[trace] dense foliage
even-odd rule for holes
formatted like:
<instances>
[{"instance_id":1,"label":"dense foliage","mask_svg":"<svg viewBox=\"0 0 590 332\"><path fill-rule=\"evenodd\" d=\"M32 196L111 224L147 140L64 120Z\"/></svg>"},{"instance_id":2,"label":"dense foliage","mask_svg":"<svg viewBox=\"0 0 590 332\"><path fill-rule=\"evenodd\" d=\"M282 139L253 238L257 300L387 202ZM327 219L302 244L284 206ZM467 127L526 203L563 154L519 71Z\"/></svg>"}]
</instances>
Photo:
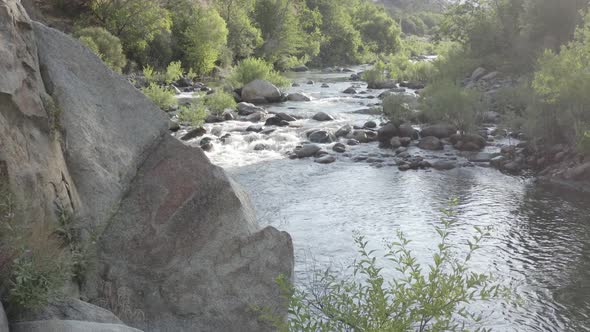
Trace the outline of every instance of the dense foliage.
<instances>
[{"instance_id":1,"label":"dense foliage","mask_svg":"<svg viewBox=\"0 0 590 332\"><path fill-rule=\"evenodd\" d=\"M126 58L124 54L120 40L103 28L97 27L87 27L76 32L76 36L90 49L102 59L109 67L118 72L121 72L126 63Z\"/></svg>"}]
</instances>

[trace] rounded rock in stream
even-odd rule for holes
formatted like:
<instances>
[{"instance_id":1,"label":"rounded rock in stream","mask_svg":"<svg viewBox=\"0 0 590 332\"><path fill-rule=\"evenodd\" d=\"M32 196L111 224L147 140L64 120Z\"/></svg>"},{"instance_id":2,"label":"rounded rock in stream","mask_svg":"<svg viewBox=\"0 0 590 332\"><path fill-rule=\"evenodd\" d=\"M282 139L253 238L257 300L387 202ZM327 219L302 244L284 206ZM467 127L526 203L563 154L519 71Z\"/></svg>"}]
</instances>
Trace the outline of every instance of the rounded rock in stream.
<instances>
[{"instance_id":1,"label":"rounded rock in stream","mask_svg":"<svg viewBox=\"0 0 590 332\"><path fill-rule=\"evenodd\" d=\"M326 113L322 112L318 112L311 118L314 120L323 122L326 121L333 121L334 119L332 116Z\"/></svg>"},{"instance_id":2,"label":"rounded rock in stream","mask_svg":"<svg viewBox=\"0 0 590 332\"><path fill-rule=\"evenodd\" d=\"M280 127L289 125L289 122L284 120L278 116L274 116L266 120L265 125L270 126L278 126Z\"/></svg>"},{"instance_id":3,"label":"rounded rock in stream","mask_svg":"<svg viewBox=\"0 0 590 332\"><path fill-rule=\"evenodd\" d=\"M433 150L433 151L437 150L441 150L443 149L443 145L441 141L436 137L432 136L428 136L421 139L419 143L418 142L418 147L425 150Z\"/></svg>"},{"instance_id":4,"label":"rounded rock in stream","mask_svg":"<svg viewBox=\"0 0 590 332\"><path fill-rule=\"evenodd\" d=\"M295 154L297 158L305 158L313 156L321 150L321 149L318 145L314 144L304 144L303 146L295 150L294 153Z\"/></svg>"},{"instance_id":5,"label":"rounded rock in stream","mask_svg":"<svg viewBox=\"0 0 590 332\"><path fill-rule=\"evenodd\" d=\"M344 144L340 143L336 143L332 148L332 150L338 153L344 153L346 150L346 146Z\"/></svg>"},{"instance_id":6,"label":"rounded rock in stream","mask_svg":"<svg viewBox=\"0 0 590 332\"><path fill-rule=\"evenodd\" d=\"M325 155L321 157L314 160L314 162L321 164L328 164L332 163L336 161L336 159L334 156L330 155Z\"/></svg>"},{"instance_id":7,"label":"rounded rock in stream","mask_svg":"<svg viewBox=\"0 0 590 332\"><path fill-rule=\"evenodd\" d=\"M199 127L192 129L186 133L186 134L181 137L181 140L186 141L197 137L202 136L207 132L205 128L203 127Z\"/></svg>"},{"instance_id":8,"label":"rounded rock in stream","mask_svg":"<svg viewBox=\"0 0 590 332\"><path fill-rule=\"evenodd\" d=\"M312 100L312 98L306 94L301 92L297 92L299 93L293 93L288 95L287 99L290 101L303 102L307 102Z\"/></svg>"},{"instance_id":9,"label":"rounded rock in stream","mask_svg":"<svg viewBox=\"0 0 590 332\"><path fill-rule=\"evenodd\" d=\"M311 133L308 138L311 142L316 143L329 143L334 142L335 138L333 134L325 130L319 130Z\"/></svg>"}]
</instances>

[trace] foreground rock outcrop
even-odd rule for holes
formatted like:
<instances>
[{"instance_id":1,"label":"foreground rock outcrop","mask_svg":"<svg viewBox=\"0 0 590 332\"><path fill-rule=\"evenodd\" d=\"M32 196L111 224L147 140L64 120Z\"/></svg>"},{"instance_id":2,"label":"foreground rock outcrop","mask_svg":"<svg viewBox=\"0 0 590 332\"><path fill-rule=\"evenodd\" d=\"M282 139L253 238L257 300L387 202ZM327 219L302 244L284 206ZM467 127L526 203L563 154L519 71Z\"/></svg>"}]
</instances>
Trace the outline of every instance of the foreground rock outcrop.
<instances>
[{"instance_id":1,"label":"foreground rock outcrop","mask_svg":"<svg viewBox=\"0 0 590 332\"><path fill-rule=\"evenodd\" d=\"M71 37L31 21L17 0L0 0L0 86L0 173L6 177L18 201L23 205L23 221L50 222L55 220L55 206L75 214L78 228L98 237L95 268L87 272L86 281L80 289L81 295L113 312L126 324L145 331L264 331L270 329L251 308L256 306L274 309L277 314L285 314L274 280L279 274L291 275L293 268L293 251L290 236L271 227L259 229L248 196L219 168L211 164L201 149L188 147L168 135L168 118L150 101L124 79L103 65L100 59ZM53 323L43 320L14 322L29 329L48 330L66 328L92 331L107 330L133 331L123 325L109 322L84 322L66 313Z\"/></svg>"}]
</instances>

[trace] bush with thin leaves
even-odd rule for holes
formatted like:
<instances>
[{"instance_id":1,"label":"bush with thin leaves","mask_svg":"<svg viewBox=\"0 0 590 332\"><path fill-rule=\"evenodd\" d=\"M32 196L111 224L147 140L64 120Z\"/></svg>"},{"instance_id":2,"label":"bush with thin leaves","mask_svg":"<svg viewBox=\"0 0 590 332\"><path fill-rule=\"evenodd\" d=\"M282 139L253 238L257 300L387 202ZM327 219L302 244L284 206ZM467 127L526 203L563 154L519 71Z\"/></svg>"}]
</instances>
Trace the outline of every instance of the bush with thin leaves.
<instances>
[{"instance_id":1,"label":"bush with thin leaves","mask_svg":"<svg viewBox=\"0 0 590 332\"><path fill-rule=\"evenodd\" d=\"M149 87L142 88L142 92L147 96L158 106L163 110L168 110L176 105L177 105L177 100L173 91L165 87L161 87L154 83L150 83Z\"/></svg>"},{"instance_id":2,"label":"bush with thin leaves","mask_svg":"<svg viewBox=\"0 0 590 332\"><path fill-rule=\"evenodd\" d=\"M360 257L352 266L352 276L344 278L329 270L318 276L317 285L308 290L291 284L284 276L277 279L288 304L289 314L287 321L263 312L263 318L272 321L279 331L455 331L464 331L467 326L478 326L476 330L482 331L484 322L479 314L468 308L470 303L498 298L508 291L494 282L491 274L472 272L469 265L473 253L480 248L480 243L489 233L488 229L475 228L476 234L467 242L468 249L466 255L461 257L455 254L457 248L449 239L458 218L451 208L442 210L443 216L439 225L435 228L440 240L431 261L427 267L421 265L408 247L410 242L400 230L397 235L397 240L387 245L384 260L388 265L382 265L376 256L376 251L368 249L368 243L363 236L358 235L354 237ZM386 278L384 266L396 274L394 279Z\"/></svg>"},{"instance_id":3,"label":"bush with thin leaves","mask_svg":"<svg viewBox=\"0 0 590 332\"><path fill-rule=\"evenodd\" d=\"M218 90L212 94L208 95L207 94L204 98L204 103L207 108L211 113L216 114L221 114L224 110L229 109L233 109L236 107L236 103L232 95L227 93L223 91Z\"/></svg>"},{"instance_id":4,"label":"bush with thin leaves","mask_svg":"<svg viewBox=\"0 0 590 332\"><path fill-rule=\"evenodd\" d=\"M181 61L172 61L167 67L166 71L164 75L164 79L167 84L170 84L175 81L182 77L183 72L182 67Z\"/></svg>"},{"instance_id":5,"label":"bush with thin leaves","mask_svg":"<svg viewBox=\"0 0 590 332\"><path fill-rule=\"evenodd\" d=\"M290 82L279 73L273 69L273 66L262 59L254 58L248 58L239 63L239 65L234 68L229 81L236 86L243 86L255 80L266 80L280 87L286 87Z\"/></svg>"},{"instance_id":6,"label":"bush with thin leaves","mask_svg":"<svg viewBox=\"0 0 590 332\"><path fill-rule=\"evenodd\" d=\"M180 111L178 115L178 119L183 123L188 124L192 126L199 126L203 124L204 120L207 115L207 112L205 107L202 103L198 102L194 102L190 104L180 107Z\"/></svg>"}]
</instances>

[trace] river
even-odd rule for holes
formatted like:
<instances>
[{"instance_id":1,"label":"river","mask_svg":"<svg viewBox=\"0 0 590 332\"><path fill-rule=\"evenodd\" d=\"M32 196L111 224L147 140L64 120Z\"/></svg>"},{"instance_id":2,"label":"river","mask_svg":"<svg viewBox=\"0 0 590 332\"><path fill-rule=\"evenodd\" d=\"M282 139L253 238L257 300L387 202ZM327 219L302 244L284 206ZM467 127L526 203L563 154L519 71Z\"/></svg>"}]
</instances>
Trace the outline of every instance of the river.
<instances>
[{"instance_id":1,"label":"river","mask_svg":"<svg viewBox=\"0 0 590 332\"><path fill-rule=\"evenodd\" d=\"M480 272L491 271L497 280L513 289L514 299L473 304L477 310L483 312L487 326L496 331L590 331L590 196L537 184L532 178L505 175L494 169L472 164L449 171L424 170L403 172L392 166L392 151L380 149L373 143L349 147L346 155L338 155L335 163L327 165L315 164L312 159L289 160L286 155L305 138L304 132L312 128L326 128L334 130L345 124L361 125L370 119L379 123L380 117L353 113L380 101L375 98L381 91L373 91L350 96L341 92L353 84L346 79L351 73L330 73L309 72L291 75L300 87L289 88L290 92L306 92L314 98L311 102L287 102L266 107L269 111L284 112L305 118L292 123L297 127L280 128L269 135L242 132L249 123L232 121L206 126L219 136L229 131L233 135L223 143L217 141L208 156L215 163L225 168L249 192L262 225L271 225L292 234L296 257L296 283L302 283L310 277L311 266L325 267L350 263L355 256L352 232L358 232L367 237L373 247L380 248L383 240L394 241L396 230L401 229L412 242L410 247L421 262L427 263L435 248L437 235L433 227L439 223L440 211L451 197L459 198L458 220L451 237L452 242L466 250L466 240L474 234L474 226L492 226L492 233L473 258L471 267ZM449 158L468 164L449 150L435 154L414 148L410 152L428 158ZM320 110L336 117L335 121L324 123L308 119ZM254 151L254 146L262 142L268 150ZM369 160L355 161L357 155ZM320 88L321 83L328 83L329 88ZM315 85L305 84L309 80L315 80ZM359 91L365 91L367 86L363 84Z\"/></svg>"}]
</instances>

